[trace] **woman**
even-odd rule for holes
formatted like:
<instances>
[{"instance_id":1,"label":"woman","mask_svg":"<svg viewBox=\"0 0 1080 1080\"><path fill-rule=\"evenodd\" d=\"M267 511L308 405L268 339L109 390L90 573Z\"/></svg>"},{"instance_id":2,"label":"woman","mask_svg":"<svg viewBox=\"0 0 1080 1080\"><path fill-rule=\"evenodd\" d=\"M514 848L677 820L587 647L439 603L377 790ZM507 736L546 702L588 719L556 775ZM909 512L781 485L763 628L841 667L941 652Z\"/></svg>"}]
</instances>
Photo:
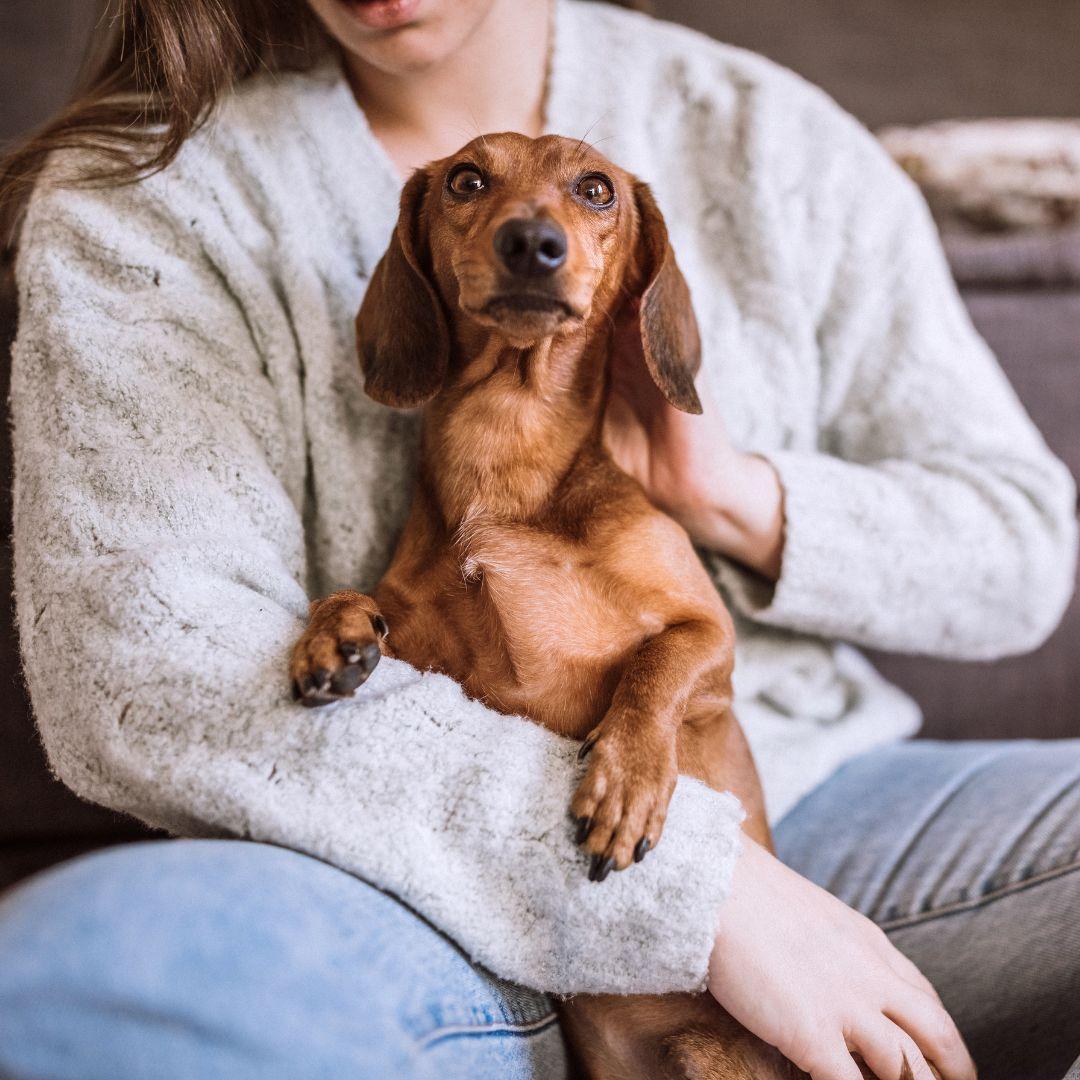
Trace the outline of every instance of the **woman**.
<instances>
[{"instance_id":1,"label":"woman","mask_svg":"<svg viewBox=\"0 0 1080 1080\"><path fill-rule=\"evenodd\" d=\"M188 837L238 837L130 847L79 860L19 889L0 907L0 1071L12 1076L560 1076L566 1064L547 992L709 990L742 1022L820 1080L857 1078L856 1052L885 1080L933 1062L948 1080L974 1075L951 1012L989 1076L1060 1076L1080 1047L1080 1025L1066 993L1079 967L1067 913L1079 896L1080 746L899 744L918 725L914 706L840 641L983 659L1033 647L1052 630L1069 596L1076 547L1072 482L1033 428L964 315L921 200L866 133L816 91L765 61L613 7L554 0L313 0L308 3L130 0L91 90L7 166L9 215L36 178L19 245L20 328L14 359L17 602L27 674L42 736L57 774L81 794ZM684 418L642 393L626 356L608 423L612 452L696 539L739 618L737 710L754 746L785 865L740 836L733 798L681 780L661 846L642 865L590 885L565 820L577 748L527 722L493 714L445 680L386 661L357 698L316 716L289 702L284 661L312 595L377 581L407 509L416 421L368 402L356 376L351 319L392 226L402 177L485 130L585 135L656 189L703 329L705 419Z\"/></svg>"}]
</instances>

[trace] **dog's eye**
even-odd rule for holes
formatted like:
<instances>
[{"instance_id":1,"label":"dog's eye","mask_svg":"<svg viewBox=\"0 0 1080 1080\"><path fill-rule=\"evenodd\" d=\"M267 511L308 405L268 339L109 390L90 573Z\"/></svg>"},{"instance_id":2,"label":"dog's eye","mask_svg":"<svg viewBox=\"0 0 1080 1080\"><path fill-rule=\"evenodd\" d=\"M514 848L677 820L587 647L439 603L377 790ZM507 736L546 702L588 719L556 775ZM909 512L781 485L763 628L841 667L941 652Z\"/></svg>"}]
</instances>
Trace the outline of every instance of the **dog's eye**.
<instances>
[{"instance_id":1,"label":"dog's eye","mask_svg":"<svg viewBox=\"0 0 1080 1080\"><path fill-rule=\"evenodd\" d=\"M608 207L615 201L615 192L610 180L601 174L589 174L578 181L576 188L576 194L591 206L598 207Z\"/></svg>"},{"instance_id":2,"label":"dog's eye","mask_svg":"<svg viewBox=\"0 0 1080 1080\"><path fill-rule=\"evenodd\" d=\"M455 194L461 196L467 196L483 190L486 185L483 175L475 167L468 165L461 165L454 169L450 174L447 180L447 186Z\"/></svg>"}]
</instances>

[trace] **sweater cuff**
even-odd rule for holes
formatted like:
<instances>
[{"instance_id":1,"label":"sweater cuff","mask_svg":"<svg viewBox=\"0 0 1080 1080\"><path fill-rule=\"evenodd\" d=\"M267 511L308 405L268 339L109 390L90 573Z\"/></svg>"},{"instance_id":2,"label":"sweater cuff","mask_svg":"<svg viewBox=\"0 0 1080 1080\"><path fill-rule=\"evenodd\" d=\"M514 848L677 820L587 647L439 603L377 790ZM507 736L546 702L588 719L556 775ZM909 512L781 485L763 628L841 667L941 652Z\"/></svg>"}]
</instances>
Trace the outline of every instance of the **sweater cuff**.
<instances>
[{"instance_id":1,"label":"sweater cuff","mask_svg":"<svg viewBox=\"0 0 1080 1080\"><path fill-rule=\"evenodd\" d=\"M715 941L723 902L727 898L741 844L744 810L733 794L716 792L695 779L681 775L670 804L663 839L641 864L609 877L600 887L588 880L581 867L575 867L575 880L569 884L571 904L576 891L594 920L587 930L590 941L562 942L559 952L577 948L580 956L593 954L592 975L585 985L574 985L572 992L646 994L701 991L705 988L709 961ZM550 988L560 994L572 989L555 985Z\"/></svg>"},{"instance_id":2,"label":"sweater cuff","mask_svg":"<svg viewBox=\"0 0 1080 1080\"><path fill-rule=\"evenodd\" d=\"M858 496L860 487L876 482L872 471L819 452L775 451L762 454L776 469L784 494L784 539L780 578L774 583L725 558L713 555L708 563L737 611L755 621L802 632L838 637L858 637L860 623L866 620L868 601L865 575L861 572L869 551L877 551L889 538L874 536L881 524L859 510L866 501Z\"/></svg>"}]
</instances>

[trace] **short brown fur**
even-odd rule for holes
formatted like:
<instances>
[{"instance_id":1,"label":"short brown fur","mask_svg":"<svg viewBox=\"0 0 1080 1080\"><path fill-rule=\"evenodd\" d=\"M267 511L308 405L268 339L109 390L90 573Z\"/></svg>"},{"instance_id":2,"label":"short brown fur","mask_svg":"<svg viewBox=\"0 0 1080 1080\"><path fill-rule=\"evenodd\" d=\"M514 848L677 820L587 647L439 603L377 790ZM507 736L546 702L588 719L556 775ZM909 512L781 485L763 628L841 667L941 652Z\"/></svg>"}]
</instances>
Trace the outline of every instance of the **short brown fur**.
<instances>
[{"instance_id":1,"label":"short brown fur","mask_svg":"<svg viewBox=\"0 0 1080 1080\"><path fill-rule=\"evenodd\" d=\"M414 504L390 567L371 597L347 590L316 602L290 665L298 698L311 705L349 695L375 664L372 644L420 669L444 672L495 710L529 717L561 734L583 740L590 765L570 805L597 878L625 868L659 842L677 775L684 772L738 796L747 810L746 832L771 847L758 776L745 739L732 711L733 623L682 528L651 505L641 487L614 464L601 443L613 334L630 319L640 327L641 357L660 391L676 408L700 412L694 381L700 350L696 320L660 214L648 188L583 144L557 137L487 136L414 174L404 189L394 238L373 276L356 323L367 393L388 406L425 408L418 481ZM578 1068L585 1077L787 1078L792 1068L728 1017L710 996L580 996L565 1004L562 1020ZM496 252L496 233L510 220L541 220L556 224L566 236L565 262L542 281L511 279ZM616 193L611 207L594 206L577 191L581 177L602 173ZM484 181L477 193L457 194L447 184L458 170L472 168Z\"/></svg>"}]
</instances>

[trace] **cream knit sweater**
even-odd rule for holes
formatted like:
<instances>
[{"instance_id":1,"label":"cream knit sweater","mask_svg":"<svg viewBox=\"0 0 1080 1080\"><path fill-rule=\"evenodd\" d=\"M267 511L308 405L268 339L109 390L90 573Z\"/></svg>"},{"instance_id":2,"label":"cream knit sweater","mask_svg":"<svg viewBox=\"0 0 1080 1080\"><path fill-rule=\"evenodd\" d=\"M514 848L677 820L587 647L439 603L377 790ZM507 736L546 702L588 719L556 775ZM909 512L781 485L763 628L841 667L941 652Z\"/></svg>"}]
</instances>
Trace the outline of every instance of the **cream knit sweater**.
<instances>
[{"instance_id":1,"label":"cream knit sweater","mask_svg":"<svg viewBox=\"0 0 1080 1080\"><path fill-rule=\"evenodd\" d=\"M365 398L354 353L353 314L393 226L400 183L332 62L309 74L251 78L165 172L132 186L97 191L40 184L26 223L18 269L21 317L14 358L16 591L25 667L41 734L56 773L80 794L180 834L245 836L310 852L395 893L499 975L550 991L662 991L700 986L738 843L739 804L688 779L679 783L663 843L644 863L595 886L572 841L566 808L578 775L574 745L522 719L506 718L466 699L451 681L386 660L354 700L312 713L289 701L285 656L303 624L308 597L378 581L408 510L418 421ZM549 130L589 139L654 185L700 317L707 379L733 440L776 464L786 492L787 535L782 577L773 591L719 558L707 557L738 616L737 709L757 754L774 818L848 757L914 731L918 712L845 642L982 659L1033 647L1054 627L1068 596L1076 543L1071 480L1033 428L960 304L920 197L871 138L819 92L760 58L611 7L559 0L546 110ZM53 180L74 162L54 161Z\"/></svg>"}]
</instances>

